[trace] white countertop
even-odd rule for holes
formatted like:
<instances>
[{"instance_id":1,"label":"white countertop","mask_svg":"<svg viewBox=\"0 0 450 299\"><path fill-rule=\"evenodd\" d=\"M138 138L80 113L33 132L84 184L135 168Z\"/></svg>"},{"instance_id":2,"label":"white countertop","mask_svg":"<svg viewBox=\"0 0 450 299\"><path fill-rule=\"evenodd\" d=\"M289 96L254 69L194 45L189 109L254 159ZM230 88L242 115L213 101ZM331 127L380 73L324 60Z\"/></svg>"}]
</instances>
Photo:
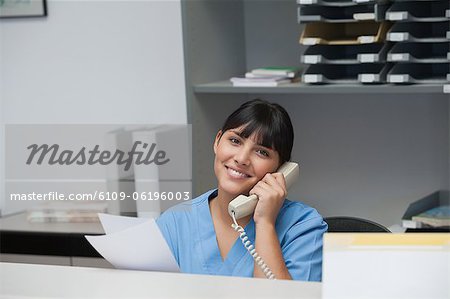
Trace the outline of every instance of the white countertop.
<instances>
[{"instance_id":1,"label":"white countertop","mask_svg":"<svg viewBox=\"0 0 450 299\"><path fill-rule=\"evenodd\" d=\"M260 278L245 278L174 273L124 270L59 266L22 264L6 263L0 263L0 298L144 298L206 298L210 299L227 298L321 298L321 283L259 279Z\"/></svg>"}]
</instances>

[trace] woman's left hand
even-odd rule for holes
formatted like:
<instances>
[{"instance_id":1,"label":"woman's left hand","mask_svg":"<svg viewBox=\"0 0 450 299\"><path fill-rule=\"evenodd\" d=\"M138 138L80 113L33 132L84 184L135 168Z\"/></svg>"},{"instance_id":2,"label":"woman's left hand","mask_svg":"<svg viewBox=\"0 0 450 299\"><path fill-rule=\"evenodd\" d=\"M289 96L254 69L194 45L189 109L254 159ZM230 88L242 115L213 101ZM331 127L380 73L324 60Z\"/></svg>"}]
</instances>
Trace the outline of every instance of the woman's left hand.
<instances>
[{"instance_id":1,"label":"woman's left hand","mask_svg":"<svg viewBox=\"0 0 450 299\"><path fill-rule=\"evenodd\" d=\"M281 207L287 194L285 180L283 174L279 173L268 173L250 190L249 194L256 194L259 199L255 209L253 218L255 222L255 224L262 223L274 225L278 214Z\"/></svg>"}]
</instances>

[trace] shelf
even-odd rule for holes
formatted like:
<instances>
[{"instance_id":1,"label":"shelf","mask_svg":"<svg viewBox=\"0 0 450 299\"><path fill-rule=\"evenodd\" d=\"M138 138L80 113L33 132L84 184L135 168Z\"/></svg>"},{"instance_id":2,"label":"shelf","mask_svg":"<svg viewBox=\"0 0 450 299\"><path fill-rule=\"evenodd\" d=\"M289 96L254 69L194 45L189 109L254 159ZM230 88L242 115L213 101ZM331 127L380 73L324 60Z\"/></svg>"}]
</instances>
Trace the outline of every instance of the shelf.
<instances>
[{"instance_id":1,"label":"shelf","mask_svg":"<svg viewBox=\"0 0 450 299\"><path fill-rule=\"evenodd\" d=\"M233 87L230 81L221 81L216 82L194 85L194 93L227 94L227 93L234 94L337 94L335 93L345 94L349 93L354 94L368 94L372 93L385 94L407 94L411 93L436 94L443 94L444 85L440 84L428 84L406 85L383 84L377 85L347 84L308 85L301 83L293 83L275 87Z\"/></svg>"}]
</instances>

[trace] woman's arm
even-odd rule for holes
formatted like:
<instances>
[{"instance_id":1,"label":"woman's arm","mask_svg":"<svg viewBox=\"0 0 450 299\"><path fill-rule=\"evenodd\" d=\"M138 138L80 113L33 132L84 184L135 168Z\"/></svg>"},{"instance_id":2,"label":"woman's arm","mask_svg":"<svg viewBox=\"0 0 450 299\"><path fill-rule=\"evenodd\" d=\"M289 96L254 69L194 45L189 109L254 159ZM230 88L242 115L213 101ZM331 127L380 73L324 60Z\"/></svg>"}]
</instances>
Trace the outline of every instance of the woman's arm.
<instances>
[{"instance_id":1,"label":"woman's arm","mask_svg":"<svg viewBox=\"0 0 450 299\"><path fill-rule=\"evenodd\" d=\"M286 266L282 253L280 245L275 228L274 224L261 222L256 225L256 239L255 241L256 251L261 257L270 269L274 275L276 279L282 279L293 280ZM254 277L264 278L266 277L261 269L255 261L254 270Z\"/></svg>"},{"instance_id":2,"label":"woman's arm","mask_svg":"<svg viewBox=\"0 0 450 299\"><path fill-rule=\"evenodd\" d=\"M255 245L256 251L270 269L277 279L292 279L285 264L275 227L275 222L280 209L287 193L285 183L285 179L281 173L276 173L272 174L267 174L250 192L258 195L259 199L253 216L255 223ZM255 261L254 272L254 277L266 277Z\"/></svg>"}]
</instances>

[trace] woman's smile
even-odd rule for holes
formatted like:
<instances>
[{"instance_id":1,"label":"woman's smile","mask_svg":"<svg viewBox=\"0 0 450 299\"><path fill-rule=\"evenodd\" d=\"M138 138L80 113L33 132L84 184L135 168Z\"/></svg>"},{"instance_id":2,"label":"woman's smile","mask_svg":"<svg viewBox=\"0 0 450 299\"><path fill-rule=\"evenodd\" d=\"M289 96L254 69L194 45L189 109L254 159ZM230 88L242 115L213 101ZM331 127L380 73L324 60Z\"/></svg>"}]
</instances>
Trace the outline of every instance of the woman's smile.
<instances>
[{"instance_id":1,"label":"woman's smile","mask_svg":"<svg viewBox=\"0 0 450 299\"><path fill-rule=\"evenodd\" d=\"M244 179L249 178L252 176L242 171L238 170L235 168L230 167L225 165L225 167L227 170L228 175L232 178L237 179Z\"/></svg>"}]
</instances>

